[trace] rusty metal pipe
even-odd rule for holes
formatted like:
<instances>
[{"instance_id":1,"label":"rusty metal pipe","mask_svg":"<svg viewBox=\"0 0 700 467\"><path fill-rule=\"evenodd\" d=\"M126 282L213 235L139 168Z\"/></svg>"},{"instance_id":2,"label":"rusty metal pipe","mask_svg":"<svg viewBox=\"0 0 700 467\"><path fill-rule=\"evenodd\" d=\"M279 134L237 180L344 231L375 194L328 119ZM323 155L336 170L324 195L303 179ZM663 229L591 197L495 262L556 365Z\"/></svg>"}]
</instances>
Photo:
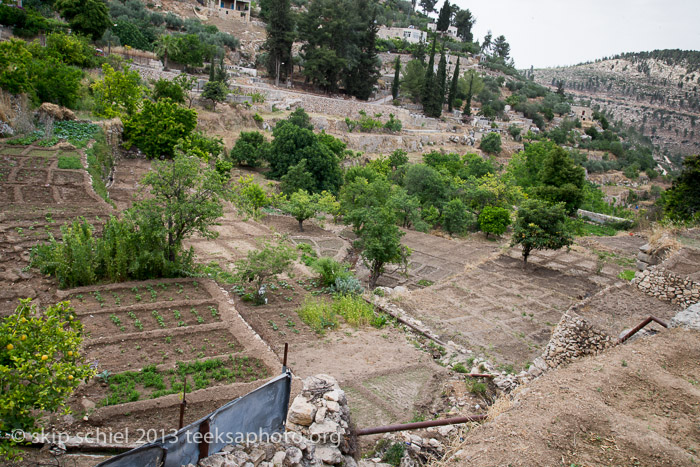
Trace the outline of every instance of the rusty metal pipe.
<instances>
[{"instance_id":1,"label":"rusty metal pipe","mask_svg":"<svg viewBox=\"0 0 700 467\"><path fill-rule=\"evenodd\" d=\"M494 378L497 376L493 374L486 374L474 373L470 373L468 374L464 375L468 377L479 378Z\"/></svg>"},{"instance_id":2,"label":"rusty metal pipe","mask_svg":"<svg viewBox=\"0 0 700 467\"><path fill-rule=\"evenodd\" d=\"M360 429L355 431L356 436L362 436L383 433L412 430L440 426L466 423L482 421L486 419L487 415L476 415L443 419L412 423L391 425L368 428Z\"/></svg>"},{"instance_id":3,"label":"rusty metal pipe","mask_svg":"<svg viewBox=\"0 0 700 467\"><path fill-rule=\"evenodd\" d=\"M658 318L651 315L643 321L641 323L631 330L625 335L619 339L619 343L623 343L650 323L653 321L657 323L665 328L668 328L668 324Z\"/></svg>"}]
</instances>

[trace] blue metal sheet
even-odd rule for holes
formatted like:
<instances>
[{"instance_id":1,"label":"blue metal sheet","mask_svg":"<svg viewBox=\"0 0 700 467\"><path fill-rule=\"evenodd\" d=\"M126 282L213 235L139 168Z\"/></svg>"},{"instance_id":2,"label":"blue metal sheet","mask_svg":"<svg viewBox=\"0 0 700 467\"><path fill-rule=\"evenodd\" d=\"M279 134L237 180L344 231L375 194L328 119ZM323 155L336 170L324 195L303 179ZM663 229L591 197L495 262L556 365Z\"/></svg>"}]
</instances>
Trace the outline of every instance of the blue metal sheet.
<instances>
[{"instance_id":1,"label":"blue metal sheet","mask_svg":"<svg viewBox=\"0 0 700 467\"><path fill-rule=\"evenodd\" d=\"M285 370L281 375L242 397L229 402L201 419L184 427L176 433L122 454L101 463L96 467L157 467L161 465L165 467L178 467L189 464L198 464L202 435L200 431L203 422L209 421L209 438L208 455L214 454L228 444L236 445L246 438L255 439L276 433L284 433L291 388L291 372Z\"/></svg>"}]
</instances>

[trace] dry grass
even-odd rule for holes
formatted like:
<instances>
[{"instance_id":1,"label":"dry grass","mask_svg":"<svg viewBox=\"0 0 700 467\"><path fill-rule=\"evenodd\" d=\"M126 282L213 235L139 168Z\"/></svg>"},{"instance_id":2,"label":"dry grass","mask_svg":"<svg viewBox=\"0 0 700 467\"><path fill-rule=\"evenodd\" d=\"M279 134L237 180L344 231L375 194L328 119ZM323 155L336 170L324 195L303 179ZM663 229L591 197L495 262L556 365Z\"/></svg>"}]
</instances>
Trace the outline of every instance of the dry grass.
<instances>
[{"instance_id":1,"label":"dry grass","mask_svg":"<svg viewBox=\"0 0 700 467\"><path fill-rule=\"evenodd\" d=\"M123 56L127 58L132 58L137 57L139 58L158 59L157 55L153 52L145 51L129 48L118 46L120 47L111 47L111 54L117 54Z\"/></svg>"},{"instance_id":2,"label":"dry grass","mask_svg":"<svg viewBox=\"0 0 700 467\"><path fill-rule=\"evenodd\" d=\"M681 248L681 243L676 239L679 232L679 228L674 226L656 224L653 228L649 240L652 255L662 255L669 256L677 251Z\"/></svg>"},{"instance_id":3,"label":"dry grass","mask_svg":"<svg viewBox=\"0 0 700 467\"><path fill-rule=\"evenodd\" d=\"M495 401L489 408L487 416L487 422L492 422L495 418L504 413L508 411L512 406L512 401L511 396L507 395L502 395L495 400Z\"/></svg>"},{"instance_id":4,"label":"dry grass","mask_svg":"<svg viewBox=\"0 0 700 467\"><path fill-rule=\"evenodd\" d=\"M11 95L0 89L0 120L4 122L9 123L14 116L14 112L12 106Z\"/></svg>"}]
</instances>

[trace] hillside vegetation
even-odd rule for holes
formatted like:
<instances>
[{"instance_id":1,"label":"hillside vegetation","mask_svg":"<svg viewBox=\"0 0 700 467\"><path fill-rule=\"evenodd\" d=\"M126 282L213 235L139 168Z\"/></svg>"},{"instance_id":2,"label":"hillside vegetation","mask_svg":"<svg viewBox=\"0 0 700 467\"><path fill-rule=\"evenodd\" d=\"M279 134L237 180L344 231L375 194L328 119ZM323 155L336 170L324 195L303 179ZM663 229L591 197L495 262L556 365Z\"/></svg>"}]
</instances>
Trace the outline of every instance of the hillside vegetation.
<instances>
[{"instance_id":1,"label":"hillside vegetation","mask_svg":"<svg viewBox=\"0 0 700 467\"><path fill-rule=\"evenodd\" d=\"M671 50L658 50L650 52L629 53L588 63L567 67L534 70L535 81L553 87L562 81L565 91L598 105L615 119L636 127L644 136L649 136L662 153L669 157L696 153L700 144L700 131L695 127L700 113L700 98L698 94L700 53L693 51Z\"/></svg>"}]
</instances>

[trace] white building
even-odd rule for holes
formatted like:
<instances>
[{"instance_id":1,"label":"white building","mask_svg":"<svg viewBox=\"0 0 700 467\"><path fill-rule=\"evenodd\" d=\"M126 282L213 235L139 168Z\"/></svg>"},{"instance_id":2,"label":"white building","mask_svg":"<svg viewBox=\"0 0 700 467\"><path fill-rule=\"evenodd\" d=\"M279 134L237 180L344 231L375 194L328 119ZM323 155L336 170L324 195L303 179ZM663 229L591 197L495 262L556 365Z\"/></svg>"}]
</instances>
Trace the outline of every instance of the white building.
<instances>
[{"instance_id":1,"label":"white building","mask_svg":"<svg viewBox=\"0 0 700 467\"><path fill-rule=\"evenodd\" d=\"M457 40L461 40L457 35L457 28L453 26L449 26L446 32L447 35ZM428 25L428 29L433 32L436 31L437 25L436 23L429 23Z\"/></svg>"},{"instance_id":2,"label":"white building","mask_svg":"<svg viewBox=\"0 0 700 467\"><path fill-rule=\"evenodd\" d=\"M382 39L403 39L410 43L417 43L421 41L426 42L427 40L427 33L425 32L411 27L407 28L397 28L381 26L377 32L377 36Z\"/></svg>"},{"instance_id":3,"label":"white building","mask_svg":"<svg viewBox=\"0 0 700 467\"><path fill-rule=\"evenodd\" d=\"M237 19L245 21L250 21L250 12L251 0L208 0L208 8L212 11L217 12L219 17L226 19Z\"/></svg>"}]
</instances>

